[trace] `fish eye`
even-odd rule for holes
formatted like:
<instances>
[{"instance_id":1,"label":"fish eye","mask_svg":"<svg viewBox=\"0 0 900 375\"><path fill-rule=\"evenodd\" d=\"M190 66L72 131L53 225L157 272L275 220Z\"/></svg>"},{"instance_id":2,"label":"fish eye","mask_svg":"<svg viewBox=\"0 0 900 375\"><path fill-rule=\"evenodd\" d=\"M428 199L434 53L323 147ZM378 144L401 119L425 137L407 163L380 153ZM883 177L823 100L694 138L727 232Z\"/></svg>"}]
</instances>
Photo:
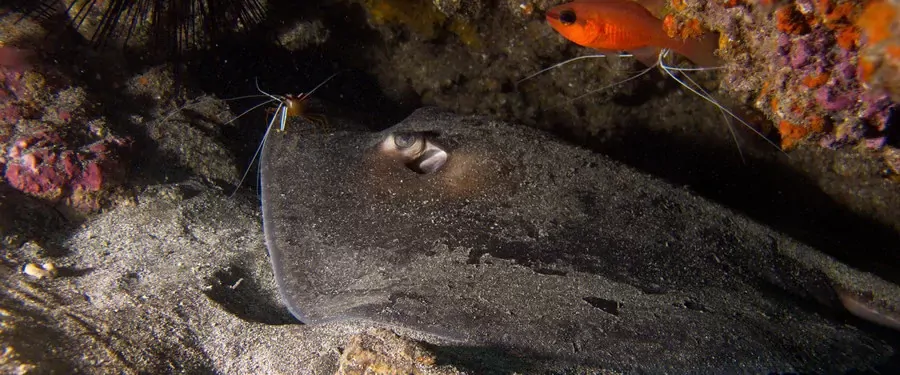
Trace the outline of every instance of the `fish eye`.
<instances>
[{"instance_id":1,"label":"fish eye","mask_svg":"<svg viewBox=\"0 0 900 375\"><path fill-rule=\"evenodd\" d=\"M560 13L559 18L560 22L565 25L570 25L575 23L577 19L576 20L576 15L574 11L572 10L564 10Z\"/></svg>"},{"instance_id":2,"label":"fish eye","mask_svg":"<svg viewBox=\"0 0 900 375\"><path fill-rule=\"evenodd\" d=\"M393 135L394 143L398 150L402 150L407 149L415 145L419 141L420 137L418 134L410 133L403 133Z\"/></svg>"}]
</instances>

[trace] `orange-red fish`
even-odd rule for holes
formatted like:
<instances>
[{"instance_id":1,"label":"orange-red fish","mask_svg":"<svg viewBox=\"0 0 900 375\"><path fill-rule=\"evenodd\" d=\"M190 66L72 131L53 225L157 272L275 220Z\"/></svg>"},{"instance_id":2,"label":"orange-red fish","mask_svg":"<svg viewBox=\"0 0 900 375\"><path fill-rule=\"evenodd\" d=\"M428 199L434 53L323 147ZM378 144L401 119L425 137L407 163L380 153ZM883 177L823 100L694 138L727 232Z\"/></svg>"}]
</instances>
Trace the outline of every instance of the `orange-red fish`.
<instances>
[{"instance_id":1,"label":"orange-red fish","mask_svg":"<svg viewBox=\"0 0 900 375\"><path fill-rule=\"evenodd\" d=\"M664 30L662 20L655 16L643 5L635 0L577 0L552 8L547 12L546 19L555 30L574 43L605 52L616 51L627 51L649 66L655 63L660 49L668 49L686 57L696 64L705 67L718 66L718 60L713 53L717 47L717 38L713 33L709 33L700 38L683 40L669 37Z\"/></svg>"}]
</instances>

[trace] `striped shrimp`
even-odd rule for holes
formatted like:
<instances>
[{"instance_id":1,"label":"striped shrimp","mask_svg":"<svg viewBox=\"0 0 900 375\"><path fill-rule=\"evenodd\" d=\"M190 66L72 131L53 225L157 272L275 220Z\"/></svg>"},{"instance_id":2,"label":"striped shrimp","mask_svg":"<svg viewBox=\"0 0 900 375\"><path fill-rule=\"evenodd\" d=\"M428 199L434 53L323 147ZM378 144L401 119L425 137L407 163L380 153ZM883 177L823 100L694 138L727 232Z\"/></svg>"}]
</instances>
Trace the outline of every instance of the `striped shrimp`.
<instances>
[{"instance_id":1,"label":"striped shrimp","mask_svg":"<svg viewBox=\"0 0 900 375\"><path fill-rule=\"evenodd\" d=\"M273 129L277 131L285 131L289 118L299 118L305 120L318 127L328 125L325 117L319 114L310 113L307 109L306 102L315 92L338 74L334 73L307 92L296 94L277 95L269 93L261 89L257 80L256 89L260 93L221 100L226 102L254 98L266 98L263 102L255 105L221 125L227 125L238 120L247 114L261 107L277 103L276 107L270 107L266 112L273 115L267 125L262 139L255 151L248 166L229 197L233 197L249 174ZM181 106L162 119L161 124L182 110L200 103L195 101Z\"/></svg>"}]
</instances>

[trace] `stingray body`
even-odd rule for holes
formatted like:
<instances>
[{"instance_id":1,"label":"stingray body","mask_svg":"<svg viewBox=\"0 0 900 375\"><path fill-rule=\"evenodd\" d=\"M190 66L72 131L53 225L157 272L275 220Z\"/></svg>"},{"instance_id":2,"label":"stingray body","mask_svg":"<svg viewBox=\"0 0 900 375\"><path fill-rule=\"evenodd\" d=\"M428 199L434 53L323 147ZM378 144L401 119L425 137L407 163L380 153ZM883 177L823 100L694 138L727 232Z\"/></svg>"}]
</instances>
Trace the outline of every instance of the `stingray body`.
<instances>
[{"instance_id":1,"label":"stingray body","mask_svg":"<svg viewBox=\"0 0 900 375\"><path fill-rule=\"evenodd\" d=\"M728 372L793 371L830 372L884 366L895 353L895 343L845 324L837 312L841 304L833 290L834 276L825 271L843 268L831 259L768 228L678 188L597 155L529 129L422 109L391 129L378 133L350 130L324 134L287 132L268 139L262 162L264 229L280 292L292 313L305 324L357 319L416 330L514 356L622 370Z\"/></svg>"}]
</instances>

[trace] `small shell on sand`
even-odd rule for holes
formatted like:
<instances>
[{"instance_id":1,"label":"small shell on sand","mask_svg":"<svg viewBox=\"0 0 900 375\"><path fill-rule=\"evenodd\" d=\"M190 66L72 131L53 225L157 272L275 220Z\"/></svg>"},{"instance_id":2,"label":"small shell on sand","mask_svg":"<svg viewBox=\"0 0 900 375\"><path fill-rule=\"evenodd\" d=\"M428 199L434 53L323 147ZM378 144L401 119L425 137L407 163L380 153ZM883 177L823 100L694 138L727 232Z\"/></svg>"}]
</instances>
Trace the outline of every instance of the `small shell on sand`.
<instances>
[{"instance_id":1,"label":"small shell on sand","mask_svg":"<svg viewBox=\"0 0 900 375\"><path fill-rule=\"evenodd\" d=\"M34 263L27 263L24 267L22 272L29 276L39 279L48 278L55 278L58 274L58 270L53 263L46 263L42 265L38 265Z\"/></svg>"}]
</instances>

